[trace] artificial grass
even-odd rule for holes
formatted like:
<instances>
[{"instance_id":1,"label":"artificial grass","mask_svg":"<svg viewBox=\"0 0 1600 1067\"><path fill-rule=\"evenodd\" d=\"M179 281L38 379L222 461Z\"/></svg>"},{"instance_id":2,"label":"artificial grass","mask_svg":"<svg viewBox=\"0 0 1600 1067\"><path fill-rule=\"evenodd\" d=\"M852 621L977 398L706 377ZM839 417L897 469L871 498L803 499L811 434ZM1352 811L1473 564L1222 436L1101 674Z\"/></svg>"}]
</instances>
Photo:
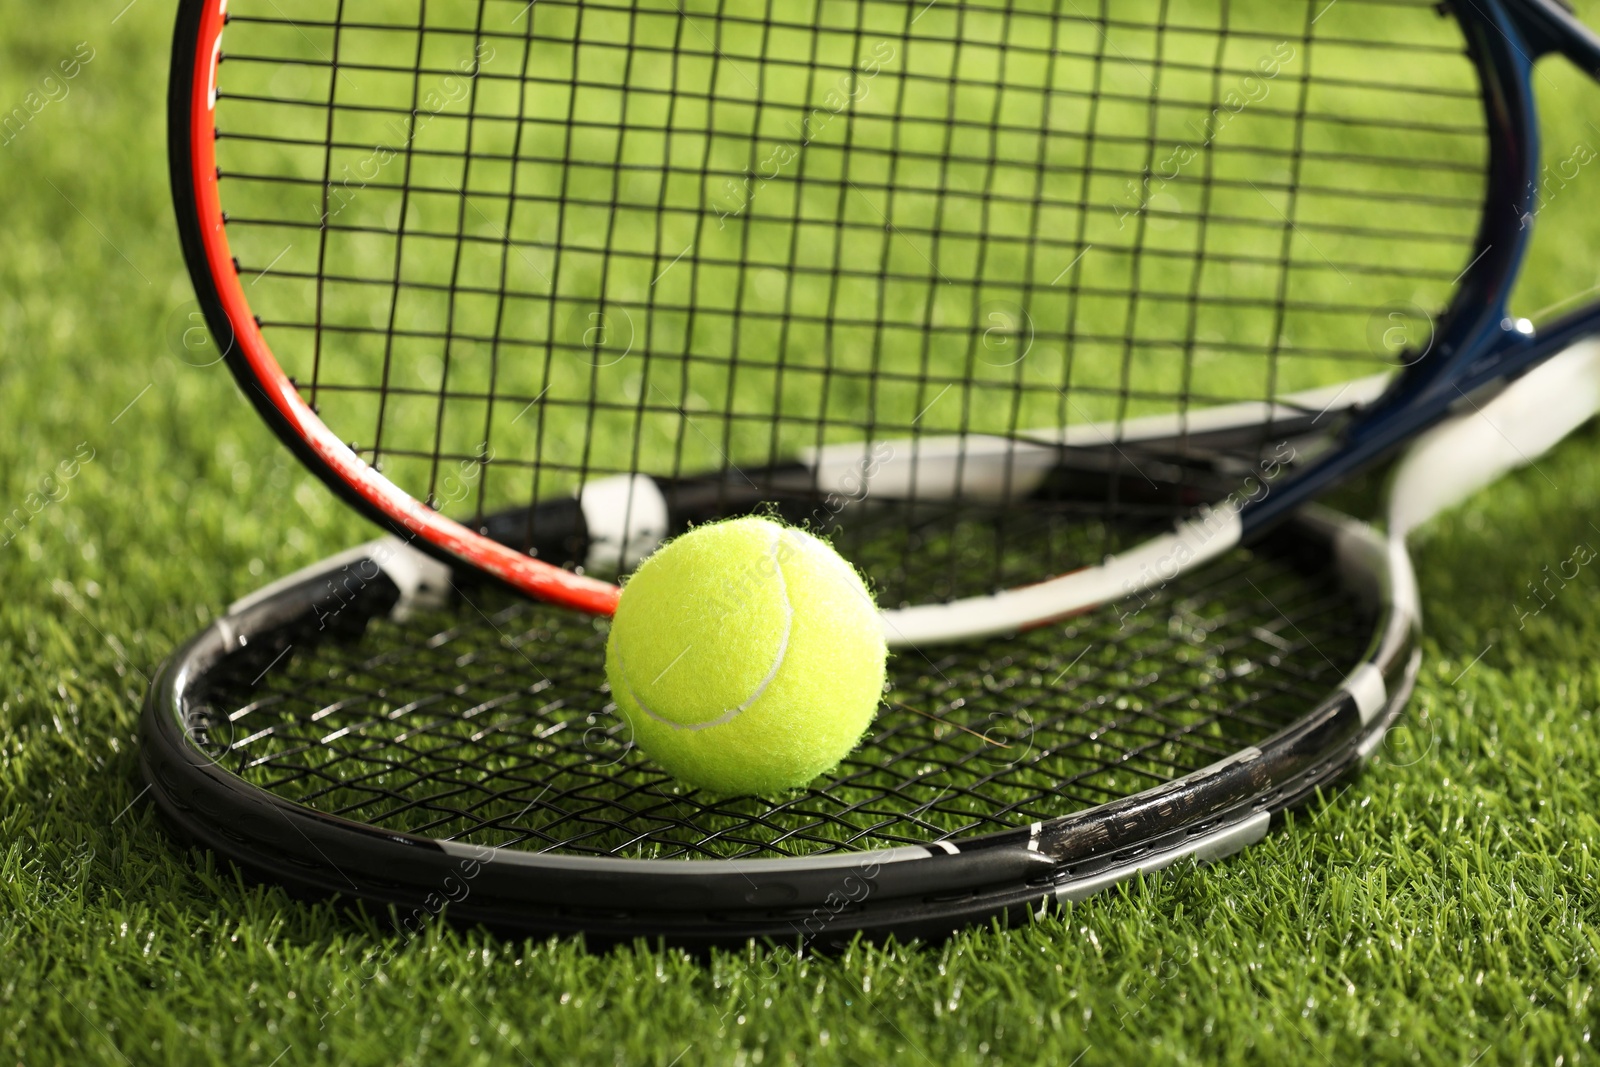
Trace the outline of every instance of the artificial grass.
<instances>
[{"instance_id":1,"label":"artificial grass","mask_svg":"<svg viewBox=\"0 0 1600 1067\"><path fill-rule=\"evenodd\" d=\"M971 931L942 946L859 947L837 958L801 960L756 947L702 961L642 945L596 956L575 942L525 943L433 924L416 938L254 885L164 835L137 773L136 718L146 681L161 657L239 594L369 534L258 426L223 368L173 355L192 297L176 251L165 185L163 98L170 7L150 0L85 9L4 2L0 106L20 99L85 40L95 57L0 155L6 211L0 269L0 501L29 515L0 558L0 1061L35 1063L691 1063L1306 1062L1591 1062L1600 1006L1600 824L1593 809L1600 766L1599 573L1587 566L1520 627L1529 589L1583 543L1600 547L1600 434L1592 430L1425 530L1416 540L1428 628L1423 674L1406 721L1364 775L1243 856L1210 868L1169 871L1018 931ZM1596 285L1600 218L1586 208L1587 170L1541 212L1540 225L1565 239L1536 253L1521 305L1532 312ZM1551 161L1592 140L1600 93L1558 64L1543 77Z\"/></svg>"}]
</instances>

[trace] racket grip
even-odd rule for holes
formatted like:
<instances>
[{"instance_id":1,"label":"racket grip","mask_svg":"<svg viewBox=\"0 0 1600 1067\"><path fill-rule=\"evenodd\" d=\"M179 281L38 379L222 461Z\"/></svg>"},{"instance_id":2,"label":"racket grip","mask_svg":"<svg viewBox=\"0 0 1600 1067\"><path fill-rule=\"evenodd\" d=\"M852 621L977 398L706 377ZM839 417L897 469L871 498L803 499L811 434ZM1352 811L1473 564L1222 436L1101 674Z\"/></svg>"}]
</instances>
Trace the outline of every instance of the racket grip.
<instances>
[{"instance_id":1,"label":"racket grip","mask_svg":"<svg viewBox=\"0 0 1600 1067\"><path fill-rule=\"evenodd\" d=\"M583 550L587 543L587 530L579 500L575 497L543 502L531 508L515 508L491 514L482 519L477 531L490 539L534 557L556 564L583 559Z\"/></svg>"},{"instance_id":2,"label":"racket grip","mask_svg":"<svg viewBox=\"0 0 1600 1067\"><path fill-rule=\"evenodd\" d=\"M666 479L641 474L612 476L588 482L576 495L490 514L478 524L480 534L556 566L578 565L587 573L616 575L631 570L668 538L700 523L753 512L765 504L791 523L801 521L805 504L815 498L813 471L800 464L786 464L747 473L735 469L696 478Z\"/></svg>"},{"instance_id":3,"label":"racket grip","mask_svg":"<svg viewBox=\"0 0 1600 1067\"><path fill-rule=\"evenodd\" d=\"M1467 498L1505 473L1530 464L1600 411L1600 342L1588 341L1576 344L1511 383L1493 399L1457 415L1415 441L1391 481L1388 512L1390 535L1402 538L1434 516Z\"/></svg>"}]
</instances>

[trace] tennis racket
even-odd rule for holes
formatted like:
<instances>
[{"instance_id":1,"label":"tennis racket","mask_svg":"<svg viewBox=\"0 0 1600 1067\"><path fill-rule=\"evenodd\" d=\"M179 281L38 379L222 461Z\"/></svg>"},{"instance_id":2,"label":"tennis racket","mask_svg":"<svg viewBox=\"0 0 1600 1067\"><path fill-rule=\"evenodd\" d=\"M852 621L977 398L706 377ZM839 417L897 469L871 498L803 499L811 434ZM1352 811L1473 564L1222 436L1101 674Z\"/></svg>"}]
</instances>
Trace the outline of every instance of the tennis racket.
<instances>
[{"instance_id":1,"label":"tennis racket","mask_svg":"<svg viewBox=\"0 0 1600 1067\"><path fill-rule=\"evenodd\" d=\"M1534 328L1506 305L1541 204L1532 63L1549 52L1600 70L1600 42L1554 0L1314 2L1198 4L1129 0L844 4L404 0L361 4L187 0L179 5L170 93L171 167L179 230L206 322L249 398L296 454L357 508L423 549L546 600L604 615L616 605L615 577L687 520L744 512L758 499L820 527L873 577L853 531L899 518L903 544L940 580L897 587L883 603L886 636L900 647L1012 632L1136 591L1149 592L1260 533L1425 428L1594 329L1593 305ZM1159 457L1137 448L1146 418L1199 427L1240 403L1264 412L1225 470L1203 462L1211 443L1179 434ZM987 552L917 532L928 507L959 510ZM1393 381L1363 404L1309 413L1295 397L1342 392L1386 371ZM1286 463L1286 438L1320 415L1339 423L1318 454Z\"/></svg>"},{"instance_id":2,"label":"tennis racket","mask_svg":"<svg viewBox=\"0 0 1600 1067\"><path fill-rule=\"evenodd\" d=\"M142 721L142 768L161 810L186 837L294 890L395 906L411 931L446 909L452 919L533 935L583 932L599 943L647 937L695 947L765 937L822 949L860 934L937 937L968 923L1032 914L1187 859L1218 859L1261 838L1277 813L1328 786L1374 751L1399 712L1417 671L1418 602L1403 533L1503 470L1525 463L1600 407L1600 349L1585 346L1542 366L1475 414L1458 416L1422 437L1394 478L1389 536L1321 508L1291 518L1250 549L1238 548L1154 591L1021 634L891 657L888 699L866 741L833 773L783 798L719 800L678 785L630 746L603 687L604 623L573 609L527 600L389 537L327 561L248 596L174 655L154 680ZM900 552L901 525L891 510L879 531L885 556Z\"/></svg>"}]
</instances>

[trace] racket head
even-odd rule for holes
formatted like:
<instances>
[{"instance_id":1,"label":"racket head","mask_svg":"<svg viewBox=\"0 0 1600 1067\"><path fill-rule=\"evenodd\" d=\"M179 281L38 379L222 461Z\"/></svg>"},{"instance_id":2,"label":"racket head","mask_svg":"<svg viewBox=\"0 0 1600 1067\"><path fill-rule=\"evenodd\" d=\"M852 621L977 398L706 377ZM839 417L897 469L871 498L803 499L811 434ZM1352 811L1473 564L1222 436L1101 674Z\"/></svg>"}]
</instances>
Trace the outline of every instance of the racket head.
<instances>
[{"instance_id":1,"label":"racket head","mask_svg":"<svg viewBox=\"0 0 1600 1067\"><path fill-rule=\"evenodd\" d=\"M526 600L389 539L338 556L247 597L176 653L154 681L142 720L142 765L160 810L184 835L266 878L305 892L398 907L409 923L429 912L522 934L584 933L597 944L646 937L695 948L765 937L825 949L864 935L937 938L969 923L1032 914L1189 858L1216 859L1259 839L1274 814L1327 787L1374 750L1408 694L1417 667L1416 606L1405 552L1350 519L1319 511L1141 600L1009 639L944 648L935 660L896 656L888 701L864 746L809 788L776 798L717 799L676 784L628 745L602 683L605 622L569 609Z\"/></svg>"},{"instance_id":2,"label":"racket head","mask_svg":"<svg viewBox=\"0 0 1600 1067\"><path fill-rule=\"evenodd\" d=\"M276 14L233 4L228 53L222 51L225 6L212 0L188 0L179 7L171 88L171 162L180 233L206 318L248 396L303 461L363 512L429 550L471 565L523 591L603 615L615 607L616 587L589 575L582 559L564 567L528 554L535 548L532 532L519 543L483 535L485 520L500 507L533 505L603 480L645 474L673 481L723 467L723 485L747 476L764 488L798 459L814 476L804 488L814 511L849 493L819 475L817 456L830 448L857 445L864 458L885 444L913 471L950 442L995 441L1025 457L1093 428L1114 450L1125 440L1129 422L1160 408L1181 425L1225 400L1277 404L1322 375L1338 384L1393 364L1407 364L1384 399L1356 416L1348 438L1309 473L1242 504L1241 522L1205 539L1219 552L1236 537L1280 518L1302 499L1375 459L1438 416L1456 399L1447 386L1471 368L1474 375L1533 356L1522 335L1505 327L1505 299L1531 228L1520 225L1530 204L1537 156L1527 58L1549 45L1526 34L1512 4L1465 5L1452 23L1401 5L1392 12L1395 25L1447 41L1447 48L1408 47L1399 30L1358 29L1337 9L1324 20L1314 18L1317 4L1279 16L1240 11L1241 26L1205 33L1152 24L1147 14L1127 18L1046 18L1016 12L1005 18L1078 41L1088 70L1102 77L1132 77L1111 55L1107 27L1131 23L1145 32L1139 60L1177 83L1196 39L1215 47L1220 70L1249 69L1244 44L1289 41L1296 56L1331 56L1387 47L1404 73L1373 98L1335 80L1249 75L1283 99L1294 97L1291 126L1308 139L1291 153L1272 140L1238 146L1266 159L1265 173L1230 174L1206 154L1204 181L1168 187L1161 195L1181 198L1175 214L1161 207L1146 170L1108 163L1099 170L1080 154L1074 158L1086 187L1128 170L1144 184L1132 213L1088 208L1088 194L1038 186L1029 199L1035 224L1065 203L1053 250L1075 255L1093 246L1110 259L1088 256L1062 278L1059 295L1046 285L1036 262L1040 239L1015 236L998 216L1007 199L987 189L980 217L992 225L945 232L925 218L920 229L895 214L887 198L902 181L919 196L914 177L877 174L860 196L834 173L830 185L853 201L818 220L857 236L876 230L880 254L871 269L856 271L839 250L815 267L791 257L768 264L751 251L782 237L796 250L795 237L812 219L775 223L754 206L729 213L713 202L703 182L689 196L699 225L696 242L722 238L721 252L684 249L681 263L659 239L644 251L610 241L596 254L576 236L545 238L518 229L520 202L556 201L551 218L561 223L591 209L631 219L639 232L657 231L683 204L661 200L653 209L622 201L618 176L641 168L623 157L623 136L611 129L617 159L596 163L579 153L536 160L549 173L524 179L465 169L463 183L411 182L412 166L461 161L494 165L506 156L540 155L518 141L471 151L427 140L428 130L465 132L495 124L495 96L515 84L516 130L538 125L550 86L530 61L602 45L606 26L583 29L577 8L544 3L516 23L521 5L432 5L441 22L406 38L414 49L384 52L423 58L377 61L355 41L363 29L342 26L323 8L295 9L297 34L274 34ZM776 27L730 10L718 17L642 7L597 10L596 19L616 17L640 27L661 15L671 15L676 52L735 67L748 53L764 72L791 68L834 73L838 63L796 62L795 34L814 45L826 38L799 15ZM647 343L635 359L656 368L637 384L638 395L618 403L627 383L606 378L618 370L586 343L588 306L643 309L646 340L653 336L652 316L699 313L734 330L731 341L684 334L679 349L655 351ZM1271 221L1282 244L1273 247L1282 264L1237 292L1210 288L1196 258L1175 253L1166 225L1207 224L1220 246L1207 246L1206 262L1229 261L1229 219L1240 201L1228 197L1253 197L1249 225ZM1329 157L1323 122L1367 124L1399 95L1417 113L1407 128L1408 156L1375 151L1355 175L1326 169L1319 175L1288 169L1289 161ZM1030 582L1092 564L1149 536L1135 508L1131 524L1125 498L1138 495L1142 471L1123 469L1104 481L1105 536L1092 548L1054 549L1038 561ZM1445 310L1402 357L1367 337L1385 287L1366 284L1376 277L1405 278L1408 295L1427 289ZM1142 258L1155 265L1178 259L1195 269L1186 293L1189 316L1168 339L1129 285ZM960 169L962 152L978 151L996 172L1020 163L997 144L1016 125L1001 111L967 123L959 152L948 145L920 162L923 174ZM1339 202L1341 179L1374 196L1413 202L1405 232L1335 238L1351 209ZM1218 325L1240 329L1239 319L1207 317L1251 299L1258 303L1243 320L1256 348L1233 356L1259 356L1260 370L1235 381L1206 377L1196 352L1225 358L1231 340L1214 341ZM358 243L375 235L396 239L389 277L392 295L375 304L352 301L341 319L341 286L380 282L382 272L340 270ZM341 396L390 411L415 401L438 412L432 436L405 442L380 416L370 430L334 413ZM452 198L457 221L441 223L446 241L434 243L401 205L399 220L367 219L363 202L410 195ZM498 374L514 364L572 358L563 373L536 374L516 388L466 378L459 389L448 384L450 369L468 363L458 344L491 350L477 374ZM900 30L856 26L851 41L889 40L896 55L910 56L950 34L942 9L922 24L909 8ZM540 265L528 256L553 254L550 266L597 257L599 275L573 295L536 283ZM926 308L920 316L877 311L861 322L840 311L840 299L880 299L892 286L913 287ZM1118 82L1108 96L1131 99L1129 115L1149 122L1148 150L1173 135L1161 123L1161 108L1172 102L1152 85L1145 97ZM988 265L963 275L939 257L914 256L895 230L924 232ZM668 312L655 303L659 271L675 264L711 278ZM784 409L783 375L833 382L823 407L796 415ZM552 438L518 446L507 441L507 428L530 409L538 420L557 408L569 415L567 440L552 416ZM396 352L406 345L426 349L417 358L446 368L431 384L398 386ZM405 167L405 181L344 177L345 170L396 139L401 147L379 169ZM901 102L915 71L894 72L867 49L842 66L861 85L863 55L875 64L872 82L896 86ZM324 368L350 356L352 332L370 341L362 378L352 382L321 377ZM984 499L1017 497L1011 479L1017 461L1006 460L995 483L955 482L959 495ZM324 102L274 89L274 79L296 70L324 78ZM379 79L398 74L417 98L383 110L383 87L351 87L363 74ZM702 93L704 103L736 103L753 88L726 72ZM779 274L783 299L771 308L741 304L765 272ZM705 49L685 43L744 31L765 25L764 43ZM462 98L425 105L424 73L457 80ZM832 129L867 130L883 116L847 106L834 114ZM540 337L507 326L508 308L525 316L532 307L553 323ZM403 122L399 137L377 134L355 120L364 107ZM465 248L499 254L489 283L474 284ZM949 282L959 282L961 308L940 306L939 315L953 316L948 332L936 322L934 297ZM997 329L1006 344L1035 346L1026 359L1014 360L982 347ZM571 98L550 125L575 136L600 124L574 120ZM1115 142L1083 114L1072 119L1083 145ZM1253 445L1264 462L1282 439L1268 418ZM973 29L1000 15L977 4L953 5ZM670 136L673 124L630 116L627 131ZM855 363L837 334L857 327L870 336ZM702 399L689 385L691 369L712 364L717 373ZM935 202L957 206L973 199L949 182L931 190ZM1319 296L1338 275L1361 287L1361 298ZM1105 597L1101 586L1120 591L1127 575L1119 574L1065 607L1075 609ZM303 185L307 210L291 218L278 193ZM827 301L806 303L795 294L820 277L832 287ZM443 292L434 322L398 319ZM503 221L469 232L462 219L481 221L490 202L507 211ZM928 488L913 474L904 479L908 516ZM641 263L649 267L643 298L625 290ZM411 261L400 251L402 230L423 232ZM730 261L727 302L707 293ZM1232 121L1236 135L1271 109L1263 105ZM814 158L841 150L821 136L805 143ZM1325 347L1283 342L1286 335L1329 337ZM1312 229L1331 253L1294 243ZM270 191L264 198L229 199L246 185ZM1216 497L1214 489L1189 486L1191 504ZM1209 83L1190 92L1226 98L1226 86ZM633 53L659 58L645 33ZM773 139L760 133L738 142L753 150ZM485 43L493 49L504 70L486 69ZM237 79L230 96L228 70L271 74ZM1038 325L1071 314L1084 316L1052 330ZM297 152L313 156L309 173L287 157ZM499 430L460 431L463 417ZM948 353L936 343L946 331L960 340ZM891 127L909 133L918 125L903 114ZM1299 207L1272 199L1300 188ZM279 359L292 350L303 365L287 369ZM335 69L336 44L355 51ZM650 85L629 83L634 96L648 97ZM1004 253L1017 247L1033 258L1007 260ZM583 194L596 188L609 194L590 204ZM1006 85L1005 78L989 73L975 81ZM632 494L616 505L623 514L636 506ZM933 641L943 632L936 626L916 631ZM821 367L809 365L815 350L828 353ZM465 310L479 296L496 307ZM675 173L670 155L660 168L669 178ZM311 340L283 344L296 330ZM1166 60L1156 48L1162 40L1173 50ZM1018 584L996 579L987 592ZM298 258L302 252L317 244L314 260ZM701 176L722 166L702 161ZM1044 352L1055 333L1060 351ZM1020 313L989 308L997 300ZM950 390L960 403L941 407ZM1161 276L1157 266L1147 266L1147 279ZM577 334L563 334L575 314ZM1217 198L1205 207L1190 195ZM903 352L919 353L908 369ZM1269 280L1271 298L1257 299ZM777 336L761 333L776 320ZM1035 514L1052 515L1048 500ZM457 513L458 522L429 504ZM1009 46L1025 55L1026 41ZM753 90L767 92L764 75ZM882 216L862 222L870 208ZM434 53L441 40L456 45ZM278 297L262 297L276 284ZM1011 71L1021 89L1025 76Z\"/></svg>"}]
</instances>

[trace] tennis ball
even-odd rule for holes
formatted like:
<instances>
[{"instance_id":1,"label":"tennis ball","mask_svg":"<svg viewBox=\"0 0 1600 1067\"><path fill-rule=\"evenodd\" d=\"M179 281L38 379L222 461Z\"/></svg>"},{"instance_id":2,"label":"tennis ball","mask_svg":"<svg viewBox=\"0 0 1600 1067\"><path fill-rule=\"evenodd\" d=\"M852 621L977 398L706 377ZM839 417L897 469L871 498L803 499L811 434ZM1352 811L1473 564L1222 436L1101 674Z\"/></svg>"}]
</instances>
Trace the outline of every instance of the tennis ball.
<instances>
[{"instance_id":1,"label":"tennis ball","mask_svg":"<svg viewBox=\"0 0 1600 1067\"><path fill-rule=\"evenodd\" d=\"M743 518L702 526L673 540L645 561L625 584L607 642L606 671L616 704L642 751L681 781L720 795L769 794L799 787L835 765L856 746L875 714L885 684L886 645L873 599L857 573L830 546L804 531L761 518Z\"/></svg>"}]
</instances>

